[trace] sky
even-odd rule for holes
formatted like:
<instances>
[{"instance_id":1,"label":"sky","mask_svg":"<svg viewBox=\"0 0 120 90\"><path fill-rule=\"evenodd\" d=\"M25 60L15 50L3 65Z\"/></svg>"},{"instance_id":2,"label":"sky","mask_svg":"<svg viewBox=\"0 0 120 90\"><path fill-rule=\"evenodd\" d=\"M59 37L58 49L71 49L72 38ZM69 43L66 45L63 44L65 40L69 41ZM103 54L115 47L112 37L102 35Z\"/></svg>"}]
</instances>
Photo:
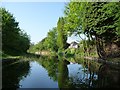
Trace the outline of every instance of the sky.
<instances>
[{"instance_id":1,"label":"sky","mask_svg":"<svg viewBox=\"0 0 120 90\"><path fill-rule=\"evenodd\" d=\"M15 18L18 23L19 21L19 27L26 32L27 32L28 35L30 35L31 42L36 44L36 43L40 41L47 36L47 32L54 27L58 26L57 25L57 22L59 18L60 17L64 16L64 11L66 2L2 2L2 5L1 6L6 8L6 10L8 10ZM75 38L74 36L70 38L69 37L67 42L69 42L69 43L76 40L76 36Z\"/></svg>"}]
</instances>

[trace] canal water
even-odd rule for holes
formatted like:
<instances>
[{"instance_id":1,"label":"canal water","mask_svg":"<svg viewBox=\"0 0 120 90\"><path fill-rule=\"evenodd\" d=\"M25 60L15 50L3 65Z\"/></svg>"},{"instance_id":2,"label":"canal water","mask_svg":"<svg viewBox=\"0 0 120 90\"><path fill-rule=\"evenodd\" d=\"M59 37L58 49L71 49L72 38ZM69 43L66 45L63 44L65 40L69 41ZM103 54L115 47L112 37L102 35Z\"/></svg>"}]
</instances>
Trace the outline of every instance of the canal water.
<instances>
[{"instance_id":1,"label":"canal water","mask_svg":"<svg viewBox=\"0 0 120 90\"><path fill-rule=\"evenodd\" d=\"M20 60L3 60L2 67L2 87L5 88L59 88L57 89L62 88L120 88L119 84L120 82L120 70L119 66L106 64L107 63L100 63L90 60L76 59L72 58L68 59L59 58L59 59L55 57L39 57L41 58L34 59L34 58L27 60L22 59Z\"/></svg>"}]
</instances>

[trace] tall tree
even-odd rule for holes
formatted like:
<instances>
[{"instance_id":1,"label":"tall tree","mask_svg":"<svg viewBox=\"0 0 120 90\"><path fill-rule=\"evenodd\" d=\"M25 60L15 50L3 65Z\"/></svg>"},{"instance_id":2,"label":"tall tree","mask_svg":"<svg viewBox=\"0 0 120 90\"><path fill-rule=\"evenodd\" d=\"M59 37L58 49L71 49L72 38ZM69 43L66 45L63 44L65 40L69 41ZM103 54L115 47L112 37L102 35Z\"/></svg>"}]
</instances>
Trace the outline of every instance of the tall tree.
<instances>
[{"instance_id":1,"label":"tall tree","mask_svg":"<svg viewBox=\"0 0 120 90\"><path fill-rule=\"evenodd\" d=\"M59 19L57 23L57 31L58 35L57 40L57 44L60 49L65 49L66 47L67 36L64 30L64 24L65 22L63 17L59 18Z\"/></svg>"}]
</instances>

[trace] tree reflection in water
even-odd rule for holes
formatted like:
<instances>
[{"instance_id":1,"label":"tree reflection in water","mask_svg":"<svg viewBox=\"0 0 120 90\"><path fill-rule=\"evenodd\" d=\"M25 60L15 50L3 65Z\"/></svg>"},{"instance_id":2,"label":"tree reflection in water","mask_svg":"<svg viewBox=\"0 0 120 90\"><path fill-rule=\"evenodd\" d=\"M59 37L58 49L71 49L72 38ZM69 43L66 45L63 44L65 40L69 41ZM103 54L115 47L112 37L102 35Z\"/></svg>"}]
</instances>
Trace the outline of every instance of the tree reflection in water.
<instances>
[{"instance_id":1,"label":"tree reflection in water","mask_svg":"<svg viewBox=\"0 0 120 90\"><path fill-rule=\"evenodd\" d=\"M18 61L15 60L14 62L14 59L12 63L11 60L7 60L7 62L4 62L2 68L2 88L17 88L15 89L20 88L19 81L23 78L27 76L29 74L30 66L28 61L22 61L16 60Z\"/></svg>"},{"instance_id":2,"label":"tree reflection in water","mask_svg":"<svg viewBox=\"0 0 120 90\"><path fill-rule=\"evenodd\" d=\"M36 62L47 70L48 76L51 79L56 83L58 83L58 87L61 90L65 88L102 88L112 88L110 87L116 88L116 87L120 88L119 84L120 82L120 68L115 66L104 63L99 63L91 60L81 60L83 59L78 60L74 60L73 58L70 60L65 60L67 59L60 57L62 58L54 57L40 57L39 59L35 59L35 63ZM2 75L3 81L2 79L3 88L11 88L9 87L16 88L20 88L19 81L27 76L30 72L30 68L34 66L32 66L30 67L29 62L32 62L30 61L22 61L18 60L12 61L13 60L3 61L3 66L2 71L3 71ZM72 61L72 65L71 63ZM31 81L30 83L32 83ZM42 73L41 74L42 76Z\"/></svg>"},{"instance_id":3,"label":"tree reflection in water","mask_svg":"<svg viewBox=\"0 0 120 90\"><path fill-rule=\"evenodd\" d=\"M67 88L67 86L68 88L67 83L69 79L68 75L68 71L67 64L69 64L69 62L65 60L60 60L58 63L58 84L59 88Z\"/></svg>"},{"instance_id":4,"label":"tree reflection in water","mask_svg":"<svg viewBox=\"0 0 120 90\"><path fill-rule=\"evenodd\" d=\"M112 66L108 64L105 63L101 65L98 72L98 82L97 87L100 88L120 88L120 84L119 86L120 80L120 68L116 68L116 66Z\"/></svg>"},{"instance_id":5,"label":"tree reflection in water","mask_svg":"<svg viewBox=\"0 0 120 90\"><path fill-rule=\"evenodd\" d=\"M70 73L68 69L72 69L74 68L69 68L68 65L71 66L70 62L68 61L70 60L66 60L62 58L58 58L60 59L53 57L50 58L44 58L44 61L43 59L39 61L38 61L48 72L49 77L55 81L58 81L58 86L61 90L65 88L93 88L110 87L119 87L119 85L118 85L120 81L119 70L117 70L114 68L110 68L110 66L105 64L99 63L94 61L86 60L81 60L81 61L79 60L81 62L77 62L77 61L78 60L75 60L76 62L72 60L74 63L72 64L76 66L76 64L75 63L77 63L79 64L77 65L82 67L77 71L77 69L75 69L77 73L71 73L74 75L70 76L69 75Z\"/></svg>"},{"instance_id":6,"label":"tree reflection in water","mask_svg":"<svg viewBox=\"0 0 120 90\"><path fill-rule=\"evenodd\" d=\"M71 72L68 73L70 74L68 83L72 83L70 84L75 88L90 88L95 87L94 83L96 82L97 78L97 74L98 66L100 66L96 63L85 60L81 62L76 63L78 62L72 64L72 66L70 63L69 68L69 69ZM72 70L72 72L71 69L74 69L75 71Z\"/></svg>"},{"instance_id":7,"label":"tree reflection in water","mask_svg":"<svg viewBox=\"0 0 120 90\"><path fill-rule=\"evenodd\" d=\"M55 57L43 57L41 58L39 59L41 60L37 60L38 63L44 67L47 71L49 76L52 80L57 81L58 67L57 69L58 63L58 59Z\"/></svg>"},{"instance_id":8,"label":"tree reflection in water","mask_svg":"<svg viewBox=\"0 0 120 90\"><path fill-rule=\"evenodd\" d=\"M120 82L120 68L116 66L107 64L105 63L98 63L94 61L86 60L82 63L81 63L84 69L83 70L84 74L83 72L83 76L82 78L78 76L79 77L70 77L72 78L71 81L76 86L74 87L81 88L120 88L119 84ZM80 73L79 75L81 75Z\"/></svg>"}]
</instances>

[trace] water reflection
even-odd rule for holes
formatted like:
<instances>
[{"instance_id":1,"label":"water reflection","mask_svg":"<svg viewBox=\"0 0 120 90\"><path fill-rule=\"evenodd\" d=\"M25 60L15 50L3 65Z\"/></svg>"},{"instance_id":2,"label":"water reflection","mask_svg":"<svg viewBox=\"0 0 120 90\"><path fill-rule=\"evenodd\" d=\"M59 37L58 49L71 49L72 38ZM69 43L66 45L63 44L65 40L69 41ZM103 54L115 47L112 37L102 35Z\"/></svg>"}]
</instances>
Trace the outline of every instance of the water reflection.
<instances>
[{"instance_id":1,"label":"water reflection","mask_svg":"<svg viewBox=\"0 0 120 90\"><path fill-rule=\"evenodd\" d=\"M97 71L99 66L100 65L94 62L90 62L89 60L79 60L77 60L82 62L80 62L72 63L68 65L69 73L69 83L72 83L72 86L74 86L74 88L90 88L95 87L94 83L96 83L97 79ZM72 61L74 62L73 59Z\"/></svg>"},{"instance_id":2,"label":"water reflection","mask_svg":"<svg viewBox=\"0 0 120 90\"><path fill-rule=\"evenodd\" d=\"M84 61L84 62L80 64L81 63L76 64L74 61L74 63L70 63L70 62L62 58L59 58L59 60L56 58L51 58L47 60L44 59L44 60L39 61L39 65L40 63L47 71L49 76L54 80L58 81L58 86L60 89L65 88L85 88L92 87L96 86L94 84L96 81L97 77L97 73L96 73L98 69L99 64L98 66L96 63L92 63L88 61ZM81 69L78 68L80 67ZM51 72L53 73L50 73ZM73 75L70 75L71 74Z\"/></svg>"},{"instance_id":3,"label":"water reflection","mask_svg":"<svg viewBox=\"0 0 120 90\"><path fill-rule=\"evenodd\" d=\"M16 60L9 60L5 61L4 59L2 69L2 87L5 88L19 88L20 86L19 81L27 76L29 73L30 66L28 60L27 62Z\"/></svg>"},{"instance_id":4,"label":"water reflection","mask_svg":"<svg viewBox=\"0 0 120 90\"><path fill-rule=\"evenodd\" d=\"M113 87L114 88L120 88L119 84L120 82L120 68L106 63L99 63L94 61L86 60L81 59L75 60L75 58L67 59L63 58L51 57L40 57L39 59L35 59L35 61L20 61L16 60L13 62L9 61L11 62L5 61L3 64L3 89L4 87L23 88L19 86L22 85L23 87L32 88L39 88L43 87L44 88L49 87L56 88L60 88L60 90L61 90L64 88L107 88L105 87L109 88ZM30 86L30 85L34 85L35 86Z\"/></svg>"},{"instance_id":5,"label":"water reflection","mask_svg":"<svg viewBox=\"0 0 120 90\"><path fill-rule=\"evenodd\" d=\"M41 59L36 61L40 64L38 65L40 65L46 69L49 77L51 77L49 78L55 81L57 81L58 76L57 78L58 70L58 59L55 57L41 57L43 58L39 58Z\"/></svg>"},{"instance_id":6,"label":"water reflection","mask_svg":"<svg viewBox=\"0 0 120 90\"><path fill-rule=\"evenodd\" d=\"M75 86L75 87L80 88L120 88L119 84L120 82L120 68L114 65L112 65L105 63L96 63L98 62L88 60L84 60L84 61L79 63L79 65L82 65L82 68L81 69L77 70L78 74L79 75L72 75L71 80ZM78 69L76 67L74 68ZM81 70L82 69L82 72Z\"/></svg>"},{"instance_id":7,"label":"water reflection","mask_svg":"<svg viewBox=\"0 0 120 90\"><path fill-rule=\"evenodd\" d=\"M99 67L98 76L98 82L97 87L99 88L103 87L101 88L120 88L120 84L119 86L120 80L120 70L119 69L115 69L115 67L113 67L107 64L103 64Z\"/></svg>"},{"instance_id":8,"label":"water reflection","mask_svg":"<svg viewBox=\"0 0 120 90\"><path fill-rule=\"evenodd\" d=\"M69 74L67 66L69 63L68 61L64 60L60 60L58 63L58 84L59 88L68 88L67 84L69 79L68 74Z\"/></svg>"}]
</instances>

